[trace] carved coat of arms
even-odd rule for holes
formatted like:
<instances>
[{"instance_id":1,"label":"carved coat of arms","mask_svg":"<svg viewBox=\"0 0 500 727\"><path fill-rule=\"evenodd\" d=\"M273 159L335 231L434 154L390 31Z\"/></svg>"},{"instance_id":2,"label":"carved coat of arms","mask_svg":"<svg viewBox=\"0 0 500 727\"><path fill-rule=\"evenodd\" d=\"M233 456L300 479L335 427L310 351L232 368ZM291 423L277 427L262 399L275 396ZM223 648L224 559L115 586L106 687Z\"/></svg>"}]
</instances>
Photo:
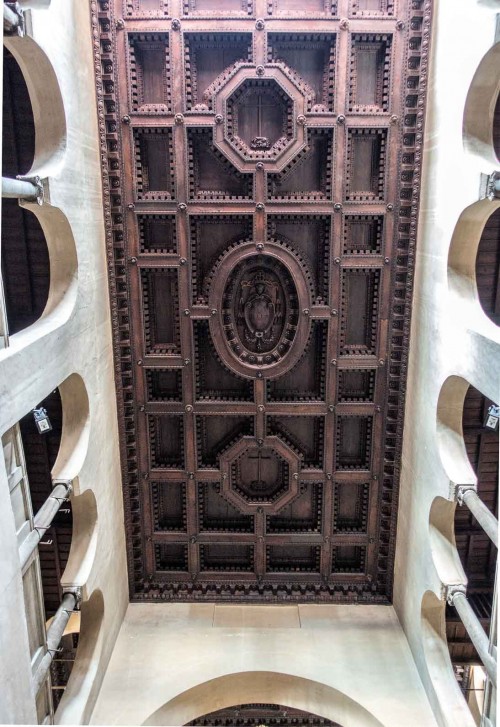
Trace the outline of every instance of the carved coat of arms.
<instances>
[{"instance_id":1,"label":"carved coat of arms","mask_svg":"<svg viewBox=\"0 0 500 727\"><path fill-rule=\"evenodd\" d=\"M238 304L237 322L239 327L243 328L245 340L256 351L266 350L276 342L282 332L282 304L281 287L276 279L268 275L263 271L258 271L248 278L242 280L240 284L240 292Z\"/></svg>"}]
</instances>

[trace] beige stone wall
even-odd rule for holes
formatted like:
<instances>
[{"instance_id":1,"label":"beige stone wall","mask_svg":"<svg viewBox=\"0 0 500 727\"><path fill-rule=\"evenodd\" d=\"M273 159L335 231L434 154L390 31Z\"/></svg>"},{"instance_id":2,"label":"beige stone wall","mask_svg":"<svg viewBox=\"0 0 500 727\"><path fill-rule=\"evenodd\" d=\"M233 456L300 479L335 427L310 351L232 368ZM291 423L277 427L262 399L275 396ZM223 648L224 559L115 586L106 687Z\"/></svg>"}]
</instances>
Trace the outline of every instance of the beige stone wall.
<instances>
[{"instance_id":1,"label":"beige stone wall","mask_svg":"<svg viewBox=\"0 0 500 727\"><path fill-rule=\"evenodd\" d=\"M435 721L393 607L307 605L291 606L241 606L205 604L130 604L92 718L92 724L138 725L142 724L181 725L198 716L223 707L241 703L268 702L304 709L339 722L344 727L436 727Z\"/></svg>"},{"instance_id":2,"label":"beige stone wall","mask_svg":"<svg viewBox=\"0 0 500 727\"><path fill-rule=\"evenodd\" d=\"M498 403L500 388L500 332L481 310L473 274L480 235L488 216L499 206L499 201L479 200L480 173L490 174L498 164L491 145L493 112L500 83L499 46L495 47L495 10L500 12L500 2L478 3L474 0L437 0L436 6L425 136L424 164L417 253L396 556L394 605L409 641L419 672L441 727L469 727L475 724L453 677L444 636L444 586L466 581L455 547L453 531L454 510L453 487L455 483L472 483L476 480L465 454L461 428L462 404L469 383Z\"/></svg>"},{"instance_id":3,"label":"beige stone wall","mask_svg":"<svg viewBox=\"0 0 500 727\"><path fill-rule=\"evenodd\" d=\"M33 171L47 178L47 201L42 207L30 206L44 228L50 252L51 290L46 312L35 325L11 337L9 346L0 351L0 436L59 385L63 402L63 437L60 454L53 471L54 476L75 478L73 545L62 586L78 585L83 587L82 630L80 646L71 680L57 714L57 722L79 724L88 719L128 601L120 467L102 202L100 162L89 3L85 0L52 0L49 9L33 11L27 25L31 37L4 40L22 67L30 92L36 124L36 157ZM0 722L35 722L20 568L4 463L0 456L0 684Z\"/></svg>"}]
</instances>

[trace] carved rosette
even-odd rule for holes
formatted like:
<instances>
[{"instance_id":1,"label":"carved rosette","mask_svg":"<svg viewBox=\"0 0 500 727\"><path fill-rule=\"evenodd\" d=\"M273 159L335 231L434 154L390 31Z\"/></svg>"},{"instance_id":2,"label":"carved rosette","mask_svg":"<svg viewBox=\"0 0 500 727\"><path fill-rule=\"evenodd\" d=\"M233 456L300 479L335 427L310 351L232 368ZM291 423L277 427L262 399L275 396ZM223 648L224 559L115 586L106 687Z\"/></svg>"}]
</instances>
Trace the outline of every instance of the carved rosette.
<instances>
[{"instance_id":1,"label":"carved rosette","mask_svg":"<svg viewBox=\"0 0 500 727\"><path fill-rule=\"evenodd\" d=\"M310 277L303 264L292 250L276 242L266 243L262 252L257 252L253 242L246 241L231 249L221 258L213 272L209 298L209 306L218 313L210 319L211 335L220 358L228 368L239 375L251 378L258 376L274 378L283 374L295 364L302 354L310 333L310 318L302 313L311 307Z\"/></svg>"}]
</instances>

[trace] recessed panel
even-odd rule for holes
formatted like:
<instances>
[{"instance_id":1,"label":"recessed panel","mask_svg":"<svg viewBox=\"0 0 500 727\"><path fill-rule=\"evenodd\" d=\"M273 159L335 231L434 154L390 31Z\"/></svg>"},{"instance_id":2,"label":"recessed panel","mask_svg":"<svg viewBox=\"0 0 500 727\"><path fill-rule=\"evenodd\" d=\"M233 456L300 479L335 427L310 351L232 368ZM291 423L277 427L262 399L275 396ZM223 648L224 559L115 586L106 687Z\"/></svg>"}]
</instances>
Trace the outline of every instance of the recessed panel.
<instances>
[{"instance_id":1,"label":"recessed panel","mask_svg":"<svg viewBox=\"0 0 500 727\"><path fill-rule=\"evenodd\" d=\"M337 0L308 0L307 6L304 6L304 2L300 2L300 0L269 0L269 4L273 8L275 13L279 15L306 16L313 14L321 15L327 13L331 15L335 15L337 6Z\"/></svg>"},{"instance_id":2,"label":"recessed panel","mask_svg":"<svg viewBox=\"0 0 500 727\"><path fill-rule=\"evenodd\" d=\"M217 466L220 455L233 444L244 435L253 434L253 418L238 416L198 416L196 423L197 431L198 459L201 467L210 467Z\"/></svg>"},{"instance_id":3,"label":"recessed panel","mask_svg":"<svg viewBox=\"0 0 500 727\"><path fill-rule=\"evenodd\" d=\"M389 107L390 82L389 74L392 37L387 35L355 34L352 37L351 60L350 110L359 113L375 113L388 111Z\"/></svg>"},{"instance_id":4,"label":"recessed panel","mask_svg":"<svg viewBox=\"0 0 500 727\"><path fill-rule=\"evenodd\" d=\"M371 440L372 432L372 418L361 416L338 416L337 421L336 446L336 468L339 470L346 470L369 469L370 465L370 456L372 444Z\"/></svg>"},{"instance_id":5,"label":"recessed panel","mask_svg":"<svg viewBox=\"0 0 500 727\"><path fill-rule=\"evenodd\" d=\"M352 15L357 16L393 15L394 13L395 4L396 0L350 0L351 4L350 9Z\"/></svg>"},{"instance_id":6,"label":"recessed panel","mask_svg":"<svg viewBox=\"0 0 500 727\"><path fill-rule=\"evenodd\" d=\"M309 199L327 199L331 196L332 175L333 171L331 162L332 142L332 131L310 131L308 135L308 145L281 174L268 174L268 193L271 198L292 200Z\"/></svg>"},{"instance_id":7,"label":"recessed panel","mask_svg":"<svg viewBox=\"0 0 500 727\"><path fill-rule=\"evenodd\" d=\"M318 302L326 301L328 294L329 281L328 277L331 225L331 218L326 215L283 215L268 215L267 221L268 237L279 240L293 247L307 263L307 267L313 277L313 283L314 293Z\"/></svg>"},{"instance_id":8,"label":"recessed panel","mask_svg":"<svg viewBox=\"0 0 500 727\"><path fill-rule=\"evenodd\" d=\"M175 415L148 416L149 428L149 440L151 455L151 466L155 468L184 468L184 460L183 421L182 416Z\"/></svg>"},{"instance_id":9,"label":"recessed panel","mask_svg":"<svg viewBox=\"0 0 500 727\"><path fill-rule=\"evenodd\" d=\"M157 531L185 531L187 518L186 489L185 483L179 482L152 482L152 498L154 518L154 529Z\"/></svg>"},{"instance_id":10,"label":"recessed panel","mask_svg":"<svg viewBox=\"0 0 500 727\"><path fill-rule=\"evenodd\" d=\"M156 569L160 571L187 571L188 559L187 546L179 544L155 544L155 561Z\"/></svg>"},{"instance_id":11,"label":"recessed panel","mask_svg":"<svg viewBox=\"0 0 500 727\"><path fill-rule=\"evenodd\" d=\"M137 194L139 198L150 199L170 199L174 194L173 153L170 131L160 129L136 129L134 132Z\"/></svg>"},{"instance_id":12,"label":"recessed panel","mask_svg":"<svg viewBox=\"0 0 500 727\"><path fill-rule=\"evenodd\" d=\"M349 130L348 143L348 174L347 197L348 201L372 201L383 198L385 182L385 168L386 134L385 130L365 129Z\"/></svg>"},{"instance_id":13,"label":"recessed panel","mask_svg":"<svg viewBox=\"0 0 500 727\"><path fill-rule=\"evenodd\" d=\"M340 402L369 402L373 401L374 395L376 371L372 369L344 369L338 371L338 397Z\"/></svg>"},{"instance_id":14,"label":"recessed panel","mask_svg":"<svg viewBox=\"0 0 500 727\"><path fill-rule=\"evenodd\" d=\"M206 321L198 321L194 323L195 331L195 344L197 373L196 384L197 399L208 401L251 401L253 397L253 384L246 379L240 378L221 363L210 340L209 328Z\"/></svg>"},{"instance_id":15,"label":"recessed panel","mask_svg":"<svg viewBox=\"0 0 500 727\"><path fill-rule=\"evenodd\" d=\"M277 434L299 454L304 468L323 468L323 452L324 418L308 416L269 416L267 420L267 429L269 434Z\"/></svg>"},{"instance_id":16,"label":"recessed panel","mask_svg":"<svg viewBox=\"0 0 500 727\"><path fill-rule=\"evenodd\" d=\"M236 200L241 199L249 199L252 191L252 177L248 174L241 174L212 144L212 133L208 130L197 130L189 133L189 148L190 196L195 199L210 201L220 199Z\"/></svg>"},{"instance_id":17,"label":"recessed panel","mask_svg":"<svg viewBox=\"0 0 500 727\"><path fill-rule=\"evenodd\" d=\"M333 548L332 569L334 573L363 573L365 569L366 557L366 546L344 545Z\"/></svg>"},{"instance_id":18,"label":"recessed panel","mask_svg":"<svg viewBox=\"0 0 500 727\"><path fill-rule=\"evenodd\" d=\"M213 269L219 257L233 244L241 240L251 239L253 232L253 219L251 215L199 215L190 217L190 230L192 249L193 293L200 302L207 300L210 282L209 275Z\"/></svg>"},{"instance_id":19,"label":"recessed panel","mask_svg":"<svg viewBox=\"0 0 500 727\"><path fill-rule=\"evenodd\" d=\"M268 517L266 528L268 533L293 533L298 532L307 533L320 532L321 528L322 499L323 487L322 483L301 483L300 488L300 495L290 504L282 508L276 515Z\"/></svg>"},{"instance_id":20,"label":"recessed panel","mask_svg":"<svg viewBox=\"0 0 500 727\"><path fill-rule=\"evenodd\" d=\"M297 81L305 86L306 91L308 107L317 111L324 109L333 109L335 92L335 35L277 34L269 34L268 39L268 58L275 63L283 64L292 71Z\"/></svg>"},{"instance_id":21,"label":"recessed panel","mask_svg":"<svg viewBox=\"0 0 500 727\"><path fill-rule=\"evenodd\" d=\"M377 330L377 312L379 289L379 278L380 274L378 270L347 269L342 271L342 310L341 333L341 353L352 354L375 353Z\"/></svg>"},{"instance_id":22,"label":"recessed panel","mask_svg":"<svg viewBox=\"0 0 500 727\"><path fill-rule=\"evenodd\" d=\"M286 572L290 573L307 572L319 572L321 549L317 546L306 546L291 544L289 545L277 545L269 546L267 550L267 568L269 572Z\"/></svg>"},{"instance_id":23,"label":"recessed panel","mask_svg":"<svg viewBox=\"0 0 500 727\"><path fill-rule=\"evenodd\" d=\"M146 351L150 353L176 353L179 347L180 339L178 313L177 306L178 286L177 271L172 269L150 270L144 268L141 272L145 341Z\"/></svg>"},{"instance_id":24,"label":"recessed panel","mask_svg":"<svg viewBox=\"0 0 500 727\"><path fill-rule=\"evenodd\" d=\"M193 108L204 106L208 109L212 107L212 87L218 84L236 63L247 62L251 59L252 47L250 34L214 33L207 34L194 33L185 35L186 79L187 101L188 107ZM196 9L199 10L201 1L213 12L214 6L211 0L196 0ZM234 6L241 5L241 0L225 0Z\"/></svg>"},{"instance_id":25,"label":"recessed panel","mask_svg":"<svg viewBox=\"0 0 500 727\"><path fill-rule=\"evenodd\" d=\"M384 220L382 216L356 215L346 215L344 219L344 229L343 252L348 255L357 254L381 254L383 237L383 224Z\"/></svg>"},{"instance_id":26,"label":"recessed panel","mask_svg":"<svg viewBox=\"0 0 500 727\"><path fill-rule=\"evenodd\" d=\"M128 36L131 68L131 84L130 89L132 106L134 110L143 113L166 113L170 100L170 63L168 41L168 36L163 34L134 34Z\"/></svg>"},{"instance_id":27,"label":"recessed panel","mask_svg":"<svg viewBox=\"0 0 500 727\"><path fill-rule=\"evenodd\" d=\"M170 215L146 214L144 215L138 215L138 222L140 249L140 253L156 253L165 254L175 252L177 246L175 217Z\"/></svg>"},{"instance_id":28,"label":"recessed panel","mask_svg":"<svg viewBox=\"0 0 500 727\"><path fill-rule=\"evenodd\" d=\"M253 5L253 0L221 0L215 4L212 0L183 0L185 14L219 15L224 14L244 14L248 15L252 13Z\"/></svg>"},{"instance_id":29,"label":"recessed panel","mask_svg":"<svg viewBox=\"0 0 500 727\"><path fill-rule=\"evenodd\" d=\"M283 376L268 383L268 397L270 401L295 402L310 400L318 401L325 399L326 373L326 367L327 323L314 321L309 342L303 355L297 364Z\"/></svg>"},{"instance_id":30,"label":"recessed panel","mask_svg":"<svg viewBox=\"0 0 500 727\"><path fill-rule=\"evenodd\" d=\"M198 500L200 524L200 530L210 532L243 533L253 532L254 526L254 521L252 516L244 515L221 495L220 483L200 483L198 491Z\"/></svg>"},{"instance_id":31,"label":"recessed panel","mask_svg":"<svg viewBox=\"0 0 500 727\"><path fill-rule=\"evenodd\" d=\"M334 530L341 533L348 532L366 532L368 516L369 496L369 483L339 482L335 486L334 511Z\"/></svg>"},{"instance_id":32,"label":"recessed panel","mask_svg":"<svg viewBox=\"0 0 500 727\"><path fill-rule=\"evenodd\" d=\"M146 371L147 391L147 395L148 401L153 401L157 402L166 401L182 401L182 370L176 369L150 369Z\"/></svg>"},{"instance_id":33,"label":"recessed panel","mask_svg":"<svg viewBox=\"0 0 500 727\"><path fill-rule=\"evenodd\" d=\"M247 572L253 570L253 546L228 542L227 544L204 544L200 545L200 555L201 571L207 571Z\"/></svg>"}]
</instances>

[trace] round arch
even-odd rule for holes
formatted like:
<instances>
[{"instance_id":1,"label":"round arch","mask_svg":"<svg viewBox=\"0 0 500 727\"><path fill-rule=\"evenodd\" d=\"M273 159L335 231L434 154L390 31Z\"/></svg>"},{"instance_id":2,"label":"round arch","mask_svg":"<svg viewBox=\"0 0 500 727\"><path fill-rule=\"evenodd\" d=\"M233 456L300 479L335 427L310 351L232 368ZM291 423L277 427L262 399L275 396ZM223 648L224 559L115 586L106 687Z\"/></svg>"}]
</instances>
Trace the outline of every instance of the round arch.
<instances>
[{"instance_id":1,"label":"round arch","mask_svg":"<svg viewBox=\"0 0 500 727\"><path fill-rule=\"evenodd\" d=\"M445 380L440 390L437 407L437 418L436 425L438 446L442 465L451 482L464 485L469 484L476 484L477 478L471 465L467 453L464 440L462 422L464 403L470 383L460 376L452 375Z\"/></svg>"},{"instance_id":2,"label":"round arch","mask_svg":"<svg viewBox=\"0 0 500 727\"><path fill-rule=\"evenodd\" d=\"M20 67L27 85L33 111L35 127L35 152L33 165L27 175L45 177L56 173L63 161L67 144L67 128L64 104L58 80L53 65L46 54L34 39L27 35L22 37L16 36L4 36L4 44L13 55Z\"/></svg>"},{"instance_id":3,"label":"round arch","mask_svg":"<svg viewBox=\"0 0 500 727\"><path fill-rule=\"evenodd\" d=\"M248 671L221 676L198 685L180 694L165 704L148 717L143 725L183 725L200 716L235 704L264 702L276 703L317 714L340 724L344 727L384 727L382 723L360 704L337 689L315 681L293 675L276 672L258 671Z\"/></svg>"},{"instance_id":4,"label":"round arch","mask_svg":"<svg viewBox=\"0 0 500 727\"><path fill-rule=\"evenodd\" d=\"M455 311L465 320L468 327L493 340L498 338L498 328L483 308L478 290L476 270L478 252L485 228L493 214L500 208L500 200L482 199L466 207L461 214L455 226L450 245L447 270L448 284Z\"/></svg>"},{"instance_id":5,"label":"round arch","mask_svg":"<svg viewBox=\"0 0 500 727\"><path fill-rule=\"evenodd\" d=\"M469 152L479 155L486 163L496 165L498 161L494 146L494 124L495 108L498 101L500 89L500 77L498 70L500 59L500 43L496 43L483 57L472 80L467 96L464 110L463 129L464 145Z\"/></svg>"}]
</instances>

